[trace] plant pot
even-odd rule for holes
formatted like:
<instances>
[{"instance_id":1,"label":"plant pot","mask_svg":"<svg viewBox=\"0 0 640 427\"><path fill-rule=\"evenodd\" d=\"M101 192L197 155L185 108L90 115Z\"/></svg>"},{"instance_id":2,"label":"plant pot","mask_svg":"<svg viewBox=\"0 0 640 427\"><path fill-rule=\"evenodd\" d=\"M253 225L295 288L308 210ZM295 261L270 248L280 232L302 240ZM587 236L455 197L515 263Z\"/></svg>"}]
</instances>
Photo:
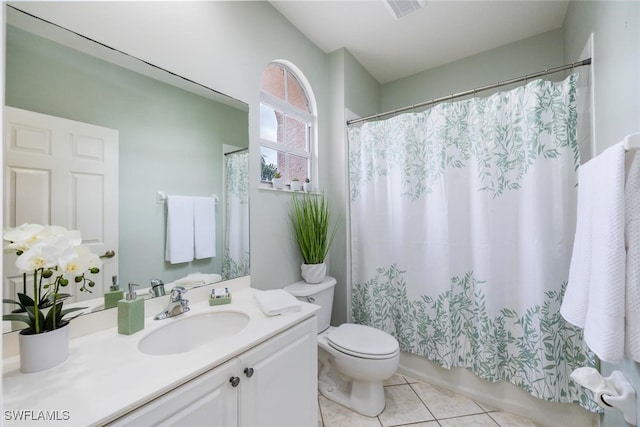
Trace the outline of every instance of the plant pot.
<instances>
[{"instance_id":1,"label":"plant pot","mask_svg":"<svg viewBox=\"0 0 640 427\"><path fill-rule=\"evenodd\" d=\"M55 330L46 332L39 334L23 334L24 330L19 333L20 367L20 371L24 373L30 373L42 371L57 366L67 359L69 352L69 333L70 327L68 322L62 326Z\"/></svg>"},{"instance_id":2,"label":"plant pot","mask_svg":"<svg viewBox=\"0 0 640 427\"><path fill-rule=\"evenodd\" d=\"M313 184L310 182L305 182L303 185L303 190L306 192L312 192L313 190Z\"/></svg>"},{"instance_id":3,"label":"plant pot","mask_svg":"<svg viewBox=\"0 0 640 427\"><path fill-rule=\"evenodd\" d=\"M321 263L319 264L301 264L301 273L303 278L306 283L312 284L316 284L320 283L325 280L326 274L326 263Z\"/></svg>"},{"instance_id":4,"label":"plant pot","mask_svg":"<svg viewBox=\"0 0 640 427\"><path fill-rule=\"evenodd\" d=\"M283 178L273 178L272 181L272 185L274 189L281 189L284 187Z\"/></svg>"},{"instance_id":5,"label":"plant pot","mask_svg":"<svg viewBox=\"0 0 640 427\"><path fill-rule=\"evenodd\" d=\"M291 181L290 186L291 190L293 191L297 191L301 190L301 185L300 181Z\"/></svg>"}]
</instances>

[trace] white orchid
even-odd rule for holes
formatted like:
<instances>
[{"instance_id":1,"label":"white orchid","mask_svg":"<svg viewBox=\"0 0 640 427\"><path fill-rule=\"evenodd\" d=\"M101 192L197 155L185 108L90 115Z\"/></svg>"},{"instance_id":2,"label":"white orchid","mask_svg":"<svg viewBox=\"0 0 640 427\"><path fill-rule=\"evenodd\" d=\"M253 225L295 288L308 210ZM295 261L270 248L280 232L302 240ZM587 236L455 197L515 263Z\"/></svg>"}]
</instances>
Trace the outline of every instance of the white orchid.
<instances>
[{"instance_id":1,"label":"white orchid","mask_svg":"<svg viewBox=\"0 0 640 427\"><path fill-rule=\"evenodd\" d=\"M5 300L4 302L14 303L20 306L24 313L13 313L2 316L4 320L19 320L29 324L29 333L40 333L55 329L59 326L63 316L70 312L83 309L78 308L62 310L63 300L67 295L58 293L60 286L67 286L70 281L80 284L80 291L92 292L88 289L96 284L84 275L88 273L98 273L103 264L99 257L82 244L81 232L74 230L69 230L60 226L44 226L37 224L24 224L4 231L4 240L9 242L4 249L15 251L18 255L16 266L25 274L24 293L18 293L19 301ZM27 274L33 272L33 299L26 294ZM51 307L46 317L42 313L40 309Z\"/></svg>"}]
</instances>

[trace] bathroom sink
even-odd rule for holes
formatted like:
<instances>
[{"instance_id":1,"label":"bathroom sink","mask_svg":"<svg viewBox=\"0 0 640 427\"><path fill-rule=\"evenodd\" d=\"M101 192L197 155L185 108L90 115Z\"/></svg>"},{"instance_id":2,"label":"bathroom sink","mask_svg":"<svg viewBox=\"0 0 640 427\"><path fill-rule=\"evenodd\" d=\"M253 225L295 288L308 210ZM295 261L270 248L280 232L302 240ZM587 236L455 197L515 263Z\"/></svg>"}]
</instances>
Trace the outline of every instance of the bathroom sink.
<instances>
[{"instance_id":1,"label":"bathroom sink","mask_svg":"<svg viewBox=\"0 0 640 427\"><path fill-rule=\"evenodd\" d=\"M204 344L233 336L243 330L249 324L249 316L241 312L225 311L215 311L183 318L178 320L168 319L170 323L146 335L138 344L138 349L143 353L151 355L165 355L182 353L190 351Z\"/></svg>"}]
</instances>

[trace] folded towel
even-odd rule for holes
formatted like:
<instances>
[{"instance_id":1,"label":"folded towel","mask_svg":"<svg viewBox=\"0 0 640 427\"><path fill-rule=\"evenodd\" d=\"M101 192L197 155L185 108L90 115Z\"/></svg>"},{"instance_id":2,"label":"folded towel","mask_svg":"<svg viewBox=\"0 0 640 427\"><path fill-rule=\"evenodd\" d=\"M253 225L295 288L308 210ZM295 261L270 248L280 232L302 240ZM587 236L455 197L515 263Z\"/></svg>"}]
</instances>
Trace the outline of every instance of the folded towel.
<instances>
[{"instance_id":1,"label":"folded towel","mask_svg":"<svg viewBox=\"0 0 640 427\"><path fill-rule=\"evenodd\" d=\"M269 290L260 292L255 295L255 299L258 306L266 315L271 316L283 314L300 310L302 305L296 298L287 292L281 289L277 289L273 290Z\"/></svg>"},{"instance_id":2,"label":"folded towel","mask_svg":"<svg viewBox=\"0 0 640 427\"><path fill-rule=\"evenodd\" d=\"M568 283L561 308L561 313L566 320L575 325L584 329L585 342L600 359L606 361L617 361L623 358L625 336L625 201L624 193L625 171L625 151L623 143L618 143L579 168L578 208L576 230Z\"/></svg>"},{"instance_id":3,"label":"folded towel","mask_svg":"<svg viewBox=\"0 0 640 427\"><path fill-rule=\"evenodd\" d=\"M193 197L194 207L194 219L195 258L198 259L216 257L216 228L215 209L216 205L215 198L211 197Z\"/></svg>"},{"instance_id":4,"label":"folded towel","mask_svg":"<svg viewBox=\"0 0 640 427\"><path fill-rule=\"evenodd\" d=\"M167 206L166 239L165 260L173 264L187 262L194 260L194 255L193 198L185 196L175 196L169 195L166 200Z\"/></svg>"},{"instance_id":5,"label":"folded towel","mask_svg":"<svg viewBox=\"0 0 640 427\"><path fill-rule=\"evenodd\" d=\"M216 283L221 281L222 279L221 275L217 274L190 273L186 276L175 281L174 284L183 285L203 285Z\"/></svg>"}]
</instances>

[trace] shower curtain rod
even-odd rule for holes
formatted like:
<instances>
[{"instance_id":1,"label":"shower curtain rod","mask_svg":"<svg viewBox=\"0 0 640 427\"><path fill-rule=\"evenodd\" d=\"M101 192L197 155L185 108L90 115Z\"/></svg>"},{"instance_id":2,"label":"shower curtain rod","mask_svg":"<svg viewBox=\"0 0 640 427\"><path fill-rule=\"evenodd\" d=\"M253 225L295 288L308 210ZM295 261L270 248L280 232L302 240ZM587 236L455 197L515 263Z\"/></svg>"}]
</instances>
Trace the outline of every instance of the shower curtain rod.
<instances>
[{"instance_id":1,"label":"shower curtain rod","mask_svg":"<svg viewBox=\"0 0 640 427\"><path fill-rule=\"evenodd\" d=\"M237 150L236 150L225 153L224 152L224 156L230 155L232 154L236 154L242 152L250 150L247 148L242 148Z\"/></svg>"},{"instance_id":2,"label":"shower curtain rod","mask_svg":"<svg viewBox=\"0 0 640 427\"><path fill-rule=\"evenodd\" d=\"M577 67L591 64L591 57L583 60L530 74L504 81L500 81L493 84L449 95L437 98L431 100L385 112L372 115L361 118L353 119L346 122L348 126L354 124L377 119L384 116L393 115L402 112L445 101L470 95L474 95L478 92L494 89L499 87L524 81L563 71Z\"/></svg>"}]
</instances>

